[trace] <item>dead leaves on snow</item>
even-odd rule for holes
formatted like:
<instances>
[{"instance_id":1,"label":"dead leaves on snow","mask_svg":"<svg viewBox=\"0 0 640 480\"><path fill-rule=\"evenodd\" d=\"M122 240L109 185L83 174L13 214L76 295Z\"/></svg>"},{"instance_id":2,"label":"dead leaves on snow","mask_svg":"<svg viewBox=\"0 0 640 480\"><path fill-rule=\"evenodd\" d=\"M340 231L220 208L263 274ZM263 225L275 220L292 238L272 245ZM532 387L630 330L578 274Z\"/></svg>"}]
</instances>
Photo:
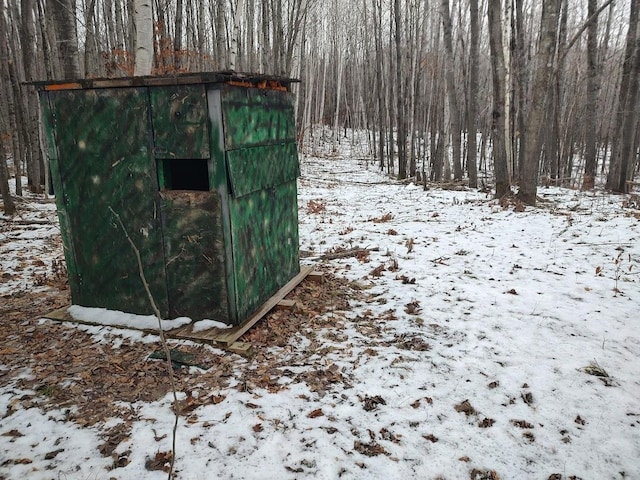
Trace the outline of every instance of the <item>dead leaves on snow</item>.
<instances>
[{"instance_id":1,"label":"dead leaves on snow","mask_svg":"<svg viewBox=\"0 0 640 480\"><path fill-rule=\"evenodd\" d=\"M365 395L365 397L360 399L363 403L363 407L365 411L371 411L377 409L379 405L386 405L386 401L381 396L377 395L372 397Z\"/></svg>"}]
</instances>

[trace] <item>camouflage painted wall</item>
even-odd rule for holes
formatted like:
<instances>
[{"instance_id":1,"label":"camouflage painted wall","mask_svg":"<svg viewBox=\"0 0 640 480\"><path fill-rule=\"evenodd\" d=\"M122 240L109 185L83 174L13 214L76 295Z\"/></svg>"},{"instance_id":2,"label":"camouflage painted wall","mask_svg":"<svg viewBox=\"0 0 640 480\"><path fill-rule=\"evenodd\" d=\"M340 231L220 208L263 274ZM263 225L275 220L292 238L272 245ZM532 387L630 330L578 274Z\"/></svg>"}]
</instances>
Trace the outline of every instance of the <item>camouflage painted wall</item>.
<instances>
[{"instance_id":1,"label":"camouflage painted wall","mask_svg":"<svg viewBox=\"0 0 640 480\"><path fill-rule=\"evenodd\" d=\"M49 153L74 303L140 313L152 313L139 276L134 253L109 209L118 213L141 254L145 273L163 316L188 316L195 319L208 318L235 324L242 322L299 271L296 179L299 174L292 95L285 92L225 85L224 84L176 85L42 91L41 101L49 143ZM208 191L172 191L167 160L173 172L202 158Z\"/></svg>"}]
</instances>

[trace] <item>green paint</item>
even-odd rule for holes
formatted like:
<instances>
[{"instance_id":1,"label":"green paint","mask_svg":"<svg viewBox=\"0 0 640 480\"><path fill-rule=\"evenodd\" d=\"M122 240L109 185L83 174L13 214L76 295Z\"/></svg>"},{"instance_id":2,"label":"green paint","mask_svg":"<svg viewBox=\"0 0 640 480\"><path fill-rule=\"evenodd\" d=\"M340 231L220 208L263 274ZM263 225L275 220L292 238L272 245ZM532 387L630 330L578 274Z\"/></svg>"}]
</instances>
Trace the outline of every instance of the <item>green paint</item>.
<instances>
[{"instance_id":1,"label":"green paint","mask_svg":"<svg viewBox=\"0 0 640 480\"><path fill-rule=\"evenodd\" d=\"M236 298L239 318L246 318L283 285L299 272L299 250L296 182L289 182L272 189L258 191L230 201L230 209L232 232L233 265L236 281Z\"/></svg>"},{"instance_id":2,"label":"green paint","mask_svg":"<svg viewBox=\"0 0 640 480\"><path fill-rule=\"evenodd\" d=\"M109 207L119 214L129 234L139 250L151 291L163 315L168 314L168 307L160 225L156 202L157 185L154 164L148 144L149 132L149 113L147 96L145 89L106 89L98 90L48 92L53 118L53 126L59 158L57 173L61 187L58 202L62 202L61 219L65 217L67 242L74 251L75 273L70 279L73 300L76 304L148 314L153 312L138 273L136 257L125 236L110 212Z\"/></svg>"},{"instance_id":3,"label":"green paint","mask_svg":"<svg viewBox=\"0 0 640 480\"><path fill-rule=\"evenodd\" d=\"M296 179L299 174L299 166L297 156L297 145L293 143L278 145L268 145L234 150L227 152L228 167L231 189L234 197L240 197L259 190L268 189Z\"/></svg>"},{"instance_id":4,"label":"green paint","mask_svg":"<svg viewBox=\"0 0 640 480\"><path fill-rule=\"evenodd\" d=\"M154 153L156 158L182 158L186 159L209 158L209 145L207 123L207 110L206 93L204 85L182 85L149 88L154 139Z\"/></svg>"},{"instance_id":5,"label":"green paint","mask_svg":"<svg viewBox=\"0 0 640 480\"><path fill-rule=\"evenodd\" d=\"M296 177L299 173L292 94L282 92L216 84L198 84L46 91L41 96L59 215L69 273L73 303L146 314L152 313L142 284L133 250L109 209L116 211L141 254L145 276L163 316L188 316L195 319L208 318L239 325L299 271ZM173 176L185 175L180 165L198 161L206 162L204 171L211 191L176 190ZM182 180L183 188L200 188Z\"/></svg>"},{"instance_id":6,"label":"green paint","mask_svg":"<svg viewBox=\"0 0 640 480\"><path fill-rule=\"evenodd\" d=\"M162 220L168 291L171 317L209 318L213 319L228 318L227 297L225 274L224 242L221 229L222 212L218 195L214 192L178 191L161 192Z\"/></svg>"},{"instance_id":7,"label":"green paint","mask_svg":"<svg viewBox=\"0 0 640 480\"><path fill-rule=\"evenodd\" d=\"M222 90L222 106L224 117L225 141L227 150L250 146L295 142L296 138L294 108L294 97L289 93L267 90L228 87Z\"/></svg>"}]
</instances>

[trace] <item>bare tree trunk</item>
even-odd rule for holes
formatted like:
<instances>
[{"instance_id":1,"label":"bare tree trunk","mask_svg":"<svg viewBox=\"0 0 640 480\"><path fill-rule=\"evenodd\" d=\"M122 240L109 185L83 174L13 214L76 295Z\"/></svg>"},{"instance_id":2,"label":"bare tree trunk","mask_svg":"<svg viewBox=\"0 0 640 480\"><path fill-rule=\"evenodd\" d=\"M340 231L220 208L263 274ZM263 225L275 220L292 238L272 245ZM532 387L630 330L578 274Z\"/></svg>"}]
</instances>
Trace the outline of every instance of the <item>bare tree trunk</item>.
<instances>
[{"instance_id":1,"label":"bare tree trunk","mask_svg":"<svg viewBox=\"0 0 640 480\"><path fill-rule=\"evenodd\" d=\"M99 67L98 50L95 25L95 8L96 0L89 0L85 14L85 26L86 24L85 37L84 65L85 77L89 78L99 76L100 71Z\"/></svg>"},{"instance_id":2,"label":"bare tree trunk","mask_svg":"<svg viewBox=\"0 0 640 480\"><path fill-rule=\"evenodd\" d=\"M527 134L525 126L525 117L528 93L528 76L527 67L528 63L527 47L525 42L524 25L524 0L515 0L515 23L516 53L514 65L514 70L515 82L517 90L517 109L516 120L518 134L513 145L516 150L514 153L514 160L516 163L513 176L509 178L519 178L521 166L524 162L524 146Z\"/></svg>"},{"instance_id":3,"label":"bare tree trunk","mask_svg":"<svg viewBox=\"0 0 640 480\"><path fill-rule=\"evenodd\" d=\"M153 60L153 30L152 9L151 0L135 0L135 7L136 46L135 53L135 65L134 76L150 75L152 70Z\"/></svg>"},{"instance_id":4,"label":"bare tree trunk","mask_svg":"<svg viewBox=\"0 0 640 480\"><path fill-rule=\"evenodd\" d=\"M400 15L400 4L399 0L394 0L395 47L395 54L396 60L395 71L396 75L395 79L396 85L396 115L398 155L398 179L405 179L407 175L406 138L405 123L405 103L404 98L405 92L403 88L403 76L402 71L403 65L401 49L402 39L402 27Z\"/></svg>"},{"instance_id":5,"label":"bare tree trunk","mask_svg":"<svg viewBox=\"0 0 640 480\"><path fill-rule=\"evenodd\" d=\"M598 19L595 15L597 7L597 0L588 0L588 17L593 19L589 22L587 34L587 92L584 137L585 143L585 167L582 185L582 190L590 190L594 188L597 165L597 134L597 116L598 98L599 90L598 67L597 59L598 57L597 45Z\"/></svg>"},{"instance_id":6,"label":"bare tree trunk","mask_svg":"<svg viewBox=\"0 0 640 480\"><path fill-rule=\"evenodd\" d=\"M236 4L235 9L233 12L233 31L231 39L231 45L229 55L229 68L232 72L236 70L236 62L238 54L239 28L240 19L242 12L243 4L243 0L238 0Z\"/></svg>"},{"instance_id":7,"label":"bare tree trunk","mask_svg":"<svg viewBox=\"0 0 640 480\"><path fill-rule=\"evenodd\" d=\"M58 46L57 52L62 71L62 76L67 79L76 79L81 77L80 65L78 52L77 31L75 17L75 0L47 0L47 15L52 19Z\"/></svg>"},{"instance_id":8,"label":"bare tree trunk","mask_svg":"<svg viewBox=\"0 0 640 480\"><path fill-rule=\"evenodd\" d=\"M505 71L502 35L501 9L500 0L488 0L488 19L492 72L493 98L493 107L491 127L491 133L493 144L493 155L496 186L495 197L500 198L509 193L511 184L508 172L507 162L504 114L505 102Z\"/></svg>"},{"instance_id":9,"label":"bare tree trunk","mask_svg":"<svg viewBox=\"0 0 640 480\"><path fill-rule=\"evenodd\" d=\"M15 213L16 209L15 204L9 190L8 174L5 146L1 135L0 138L0 193L2 197L3 203L4 215L11 216Z\"/></svg>"},{"instance_id":10,"label":"bare tree trunk","mask_svg":"<svg viewBox=\"0 0 640 480\"><path fill-rule=\"evenodd\" d=\"M551 84L553 69L553 61L555 53L561 3L561 0L543 0L539 46L536 55L534 83L532 89L532 97L527 118L527 140L525 144L525 155L518 198L526 204L535 206L536 202L539 162L543 144L543 130L546 111L548 107L548 91Z\"/></svg>"},{"instance_id":11,"label":"bare tree trunk","mask_svg":"<svg viewBox=\"0 0 640 480\"><path fill-rule=\"evenodd\" d=\"M39 150L38 109L38 100L33 87L25 86L21 89L25 97L15 99L24 110L24 122L23 129L26 134L24 139L26 146L25 151L28 168L30 184L34 192L41 193L41 186L44 182L44 162ZM22 61L24 72L24 80L30 82L37 79L36 68L35 31L34 4L33 0L21 0L21 22L20 37L22 49Z\"/></svg>"},{"instance_id":12,"label":"bare tree trunk","mask_svg":"<svg viewBox=\"0 0 640 480\"><path fill-rule=\"evenodd\" d=\"M478 55L479 35L478 0L469 0L470 28L469 63L468 95L467 137L467 166L469 177L469 188L477 188L478 184L477 179L477 127L476 123L477 109L478 83Z\"/></svg>"},{"instance_id":13,"label":"bare tree trunk","mask_svg":"<svg viewBox=\"0 0 640 480\"><path fill-rule=\"evenodd\" d=\"M4 12L0 12L0 67L0 109L3 113L0 117L0 193L2 197L4 212L5 215L13 215L15 212L15 205L10 194L9 185L9 178L6 153L8 149L5 142L5 132L11 131L10 122L10 118L12 114L11 107L12 100L9 84L10 81L7 69L5 67L9 62L8 50L7 45L9 39L7 34L6 23ZM18 169L16 176L21 175ZM17 182L15 186L21 186Z\"/></svg>"},{"instance_id":14,"label":"bare tree trunk","mask_svg":"<svg viewBox=\"0 0 640 480\"><path fill-rule=\"evenodd\" d=\"M633 127L631 123L632 116L637 108L636 104L630 102L637 93L633 91L632 80L637 53L637 42L638 36L640 0L630 0L629 26L622 69L622 77L619 92L618 107L612 141L611 163L607 179L607 188L620 192L625 192L626 188L627 168L629 162L628 155L632 154L630 147L629 136Z\"/></svg>"},{"instance_id":15,"label":"bare tree trunk","mask_svg":"<svg viewBox=\"0 0 640 480\"><path fill-rule=\"evenodd\" d=\"M441 0L441 12L443 24L443 36L446 55L445 64L445 69L448 102L450 115L450 122L452 146L453 156L452 160L454 172L454 180L462 180L461 153L461 129L460 116L455 85L454 64L454 57L452 41L452 28L449 4L449 0Z\"/></svg>"},{"instance_id":16,"label":"bare tree trunk","mask_svg":"<svg viewBox=\"0 0 640 480\"><path fill-rule=\"evenodd\" d=\"M554 70L555 74L551 82L548 98L548 106L546 109L546 140L542 142L546 146L545 153L546 166L548 166L549 177L552 183L556 185L562 182L564 175L559 152L561 111L563 89L564 61L565 57L563 51L566 45L567 4L565 0L560 0L561 6L561 10L559 28L559 32L557 40L557 62Z\"/></svg>"},{"instance_id":17,"label":"bare tree trunk","mask_svg":"<svg viewBox=\"0 0 640 480\"><path fill-rule=\"evenodd\" d=\"M182 66L182 40L183 32L182 34L183 22L183 0L176 0L175 34L174 39L174 65L175 71L181 70Z\"/></svg>"},{"instance_id":18,"label":"bare tree trunk","mask_svg":"<svg viewBox=\"0 0 640 480\"><path fill-rule=\"evenodd\" d=\"M513 4L512 0L506 0L504 3L504 20L502 23L503 39L503 62L505 71L504 84L504 106L503 110L504 118L504 140L507 163L507 172L508 178L512 179L514 175L514 143L512 111L513 107L512 103L514 90L513 76L512 49Z\"/></svg>"}]
</instances>

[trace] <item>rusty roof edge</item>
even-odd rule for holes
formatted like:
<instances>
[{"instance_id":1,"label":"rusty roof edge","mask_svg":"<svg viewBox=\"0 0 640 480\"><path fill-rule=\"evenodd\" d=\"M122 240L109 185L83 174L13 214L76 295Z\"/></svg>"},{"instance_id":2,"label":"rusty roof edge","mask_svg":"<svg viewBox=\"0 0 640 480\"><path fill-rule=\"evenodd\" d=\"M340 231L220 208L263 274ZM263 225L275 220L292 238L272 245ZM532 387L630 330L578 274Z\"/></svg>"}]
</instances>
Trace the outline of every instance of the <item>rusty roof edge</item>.
<instances>
[{"instance_id":1,"label":"rusty roof edge","mask_svg":"<svg viewBox=\"0 0 640 480\"><path fill-rule=\"evenodd\" d=\"M224 71L222 72L189 72L169 75L155 76L120 77L108 78L90 78L66 80L48 80L23 82L27 85L32 85L41 90L60 90L127 87L195 84L236 82L240 84L248 83L256 86L263 82L277 82L287 87L294 83L299 83L300 80L281 76Z\"/></svg>"}]
</instances>

